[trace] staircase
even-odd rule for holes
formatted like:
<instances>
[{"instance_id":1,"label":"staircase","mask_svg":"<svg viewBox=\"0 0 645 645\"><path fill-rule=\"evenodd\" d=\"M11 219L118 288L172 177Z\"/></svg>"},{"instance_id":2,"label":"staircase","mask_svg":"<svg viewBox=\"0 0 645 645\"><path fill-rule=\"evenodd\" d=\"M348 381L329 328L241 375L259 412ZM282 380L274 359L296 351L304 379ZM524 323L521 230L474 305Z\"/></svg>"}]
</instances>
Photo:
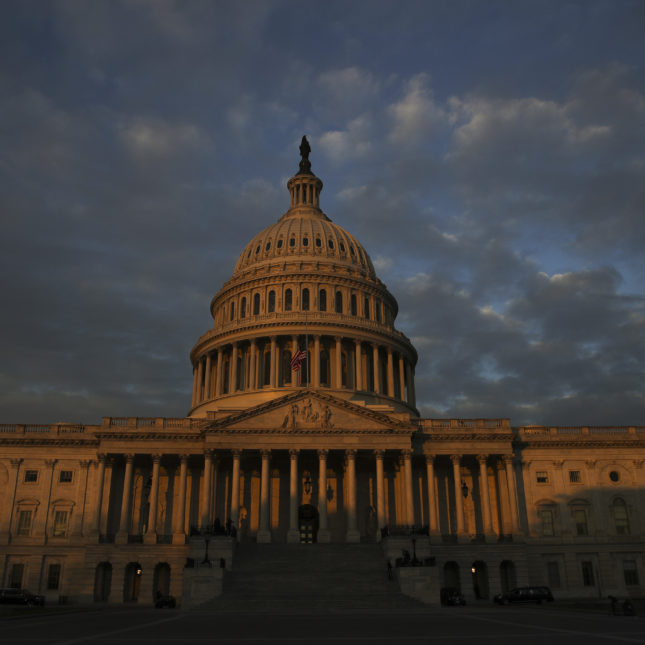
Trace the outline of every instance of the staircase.
<instances>
[{"instance_id":1,"label":"staircase","mask_svg":"<svg viewBox=\"0 0 645 645\"><path fill-rule=\"evenodd\" d=\"M424 608L424 604L402 595L396 580L388 580L386 564L381 548L375 544L240 544L236 547L233 571L226 573L222 596L200 607L228 611L256 611L305 613L311 611L387 611L416 610Z\"/></svg>"}]
</instances>

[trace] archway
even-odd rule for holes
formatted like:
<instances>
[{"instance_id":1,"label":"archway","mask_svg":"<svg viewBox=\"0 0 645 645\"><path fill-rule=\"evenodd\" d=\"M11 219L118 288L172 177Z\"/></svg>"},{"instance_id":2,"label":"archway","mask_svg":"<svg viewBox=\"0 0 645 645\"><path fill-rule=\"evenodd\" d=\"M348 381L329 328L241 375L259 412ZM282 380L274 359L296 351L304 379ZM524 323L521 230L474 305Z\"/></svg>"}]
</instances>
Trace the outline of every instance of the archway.
<instances>
[{"instance_id":1,"label":"archway","mask_svg":"<svg viewBox=\"0 0 645 645\"><path fill-rule=\"evenodd\" d=\"M102 562L97 565L95 572L94 595L94 602L106 602L108 601L111 589L112 565L108 562Z\"/></svg>"},{"instance_id":2,"label":"archway","mask_svg":"<svg viewBox=\"0 0 645 645\"><path fill-rule=\"evenodd\" d=\"M170 595L170 574L171 570L168 563L163 562L157 564L154 571L153 586L153 600L157 599L157 598Z\"/></svg>"},{"instance_id":3,"label":"archway","mask_svg":"<svg viewBox=\"0 0 645 645\"><path fill-rule=\"evenodd\" d=\"M505 593L516 587L516 574L514 562L505 559L500 565L500 575L502 592Z\"/></svg>"},{"instance_id":4,"label":"archway","mask_svg":"<svg viewBox=\"0 0 645 645\"><path fill-rule=\"evenodd\" d=\"M447 588L453 588L461 592L459 565L453 561L449 561L445 563L443 570L443 586Z\"/></svg>"},{"instance_id":5,"label":"archway","mask_svg":"<svg viewBox=\"0 0 645 645\"><path fill-rule=\"evenodd\" d=\"M142 568L140 564L135 562L132 562L127 565L125 569L123 593L123 598L124 602L137 602L139 593L142 573Z\"/></svg>"},{"instance_id":6,"label":"archway","mask_svg":"<svg viewBox=\"0 0 645 645\"><path fill-rule=\"evenodd\" d=\"M318 529L318 511L316 507L310 504L302 504L298 510L298 518L300 537L300 543L315 543Z\"/></svg>"},{"instance_id":7,"label":"archway","mask_svg":"<svg viewBox=\"0 0 645 645\"><path fill-rule=\"evenodd\" d=\"M485 562L481 561L475 561L472 565L471 570L472 576L473 590L474 594L477 599L487 599L489 596L488 579L487 566Z\"/></svg>"}]
</instances>

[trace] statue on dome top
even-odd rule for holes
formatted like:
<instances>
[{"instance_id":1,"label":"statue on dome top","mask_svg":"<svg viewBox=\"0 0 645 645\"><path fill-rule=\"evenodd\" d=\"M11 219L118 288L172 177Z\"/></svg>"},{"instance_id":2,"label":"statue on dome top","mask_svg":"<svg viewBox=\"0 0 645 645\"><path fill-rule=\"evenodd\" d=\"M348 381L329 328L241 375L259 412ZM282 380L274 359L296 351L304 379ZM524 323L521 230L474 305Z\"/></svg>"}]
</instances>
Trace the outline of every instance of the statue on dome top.
<instances>
[{"instance_id":1,"label":"statue on dome top","mask_svg":"<svg viewBox=\"0 0 645 645\"><path fill-rule=\"evenodd\" d=\"M311 149L305 134L302 138L301 143L299 149L301 157L299 168L299 172L304 173L311 174L311 164L309 160L309 156Z\"/></svg>"}]
</instances>

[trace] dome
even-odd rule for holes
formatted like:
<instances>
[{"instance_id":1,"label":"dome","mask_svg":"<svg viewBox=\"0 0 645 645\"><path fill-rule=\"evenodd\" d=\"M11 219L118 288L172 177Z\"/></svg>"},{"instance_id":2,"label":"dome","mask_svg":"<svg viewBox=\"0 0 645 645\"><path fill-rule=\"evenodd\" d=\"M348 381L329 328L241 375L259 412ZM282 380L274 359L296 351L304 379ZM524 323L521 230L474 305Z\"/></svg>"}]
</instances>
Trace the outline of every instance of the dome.
<instances>
[{"instance_id":1,"label":"dome","mask_svg":"<svg viewBox=\"0 0 645 645\"><path fill-rule=\"evenodd\" d=\"M413 371L417 355L409 340L394 327L399 305L376 275L369 255L355 237L332 221L318 206L323 182L313 174L308 158L309 147L303 137L299 172L287 182L291 206L277 221L254 236L241 253L232 274L211 301L213 327L198 340L191 353L193 368L193 398L190 416L202 417L224 411L240 410L278 398L303 387L324 390L336 397L415 414ZM291 363L297 354L307 356L306 366L295 372Z\"/></svg>"}]
</instances>

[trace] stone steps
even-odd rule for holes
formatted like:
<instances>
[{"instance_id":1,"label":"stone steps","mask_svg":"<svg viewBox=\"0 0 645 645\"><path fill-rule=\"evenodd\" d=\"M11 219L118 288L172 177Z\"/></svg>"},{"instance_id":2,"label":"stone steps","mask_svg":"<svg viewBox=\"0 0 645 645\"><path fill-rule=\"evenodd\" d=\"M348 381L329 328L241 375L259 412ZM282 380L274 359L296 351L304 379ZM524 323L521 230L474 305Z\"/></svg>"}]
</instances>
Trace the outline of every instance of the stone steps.
<instances>
[{"instance_id":1,"label":"stone steps","mask_svg":"<svg viewBox=\"0 0 645 645\"><path fill-rule=\"evenodd\" d=\"M280 611L295 612L318 611L375 611L406 610L423 608L422 604L401 594L397 582L388 580L385 557L379 546L374 544L241 544L236 547L232 571L226 573L222 596L207 605L213 609L231 611Z\"/></svg>"}]
</instances>

